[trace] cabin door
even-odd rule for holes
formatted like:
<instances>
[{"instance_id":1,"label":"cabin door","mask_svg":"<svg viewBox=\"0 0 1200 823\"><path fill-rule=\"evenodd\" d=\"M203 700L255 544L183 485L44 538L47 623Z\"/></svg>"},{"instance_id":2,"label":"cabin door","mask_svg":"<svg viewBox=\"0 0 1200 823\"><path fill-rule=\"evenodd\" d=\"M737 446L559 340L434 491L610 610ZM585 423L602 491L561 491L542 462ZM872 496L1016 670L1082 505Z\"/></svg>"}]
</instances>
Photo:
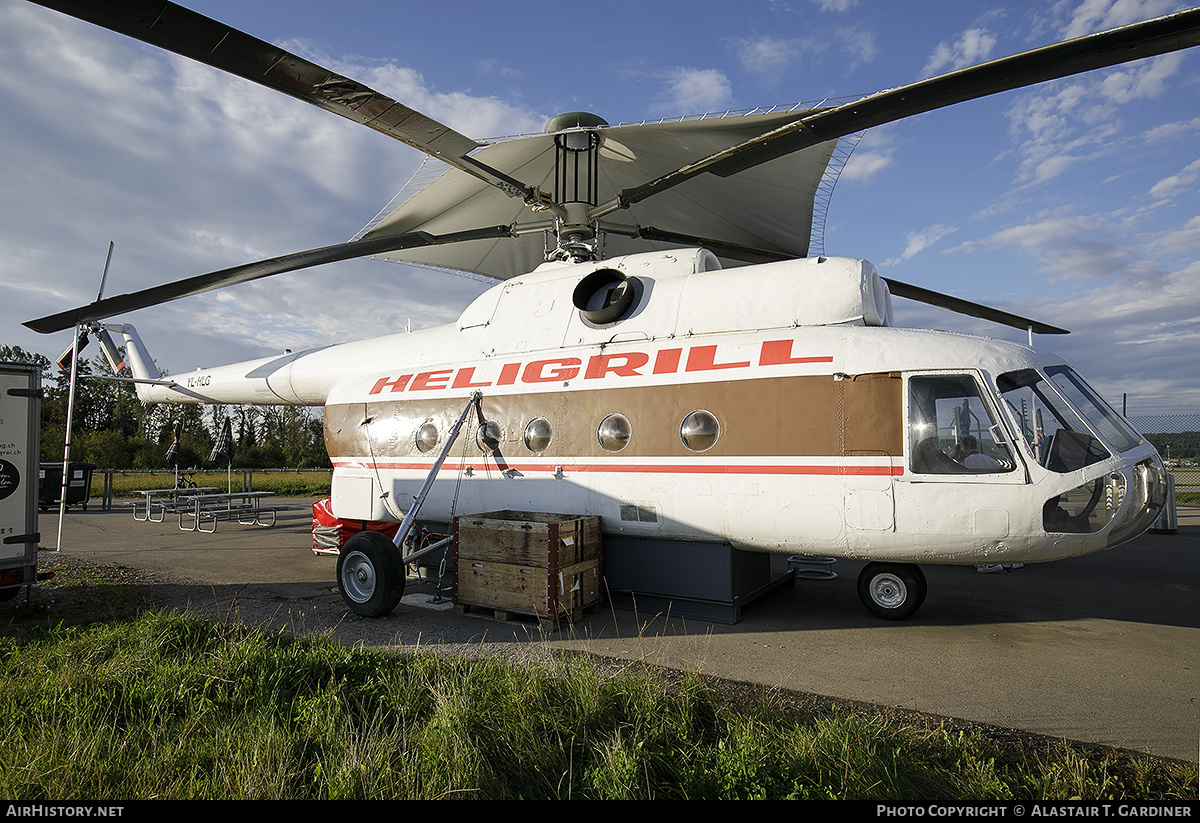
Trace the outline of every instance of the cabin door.
<instances>
[{"instance_id":1,"label":"cabin door","mask_svg":"<svg viewBox=\"0 0 1200 823\"><path fill-rule=\"evenodd\" d=\"M893 477L902 455L902 381L898 373L835 376L834 389L840 426L840 442L835 447L842 456L842 483L846 525L849 533L890 532L895 529L895 510Z\"/></svg>"}]
</instances>

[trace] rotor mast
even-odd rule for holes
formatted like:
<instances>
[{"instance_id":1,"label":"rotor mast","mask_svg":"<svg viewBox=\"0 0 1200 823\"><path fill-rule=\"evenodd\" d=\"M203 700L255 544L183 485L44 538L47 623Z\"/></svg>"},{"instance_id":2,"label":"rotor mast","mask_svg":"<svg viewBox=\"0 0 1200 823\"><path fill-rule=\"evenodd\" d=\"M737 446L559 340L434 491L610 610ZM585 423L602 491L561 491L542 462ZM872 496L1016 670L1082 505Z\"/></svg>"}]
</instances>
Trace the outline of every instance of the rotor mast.
<instances>
[{"instance_id":1,"label":"rotor mast","mask_svg":"<svg viewBox=\"0 0 1200 823\"><path fill-rule=\"evenodd\" d=\"M554 135L555 151L554 200L550 209L555 217L554 233L557 247L548 251L547 259L585 262L598 259L597 241L599 233L598 221L590 215L598 201L599 159L602 136L595 130L609 125L602 117L586 112L571 112L556 116L547 122L543 132Z\"/></svg>"}]
</instances>

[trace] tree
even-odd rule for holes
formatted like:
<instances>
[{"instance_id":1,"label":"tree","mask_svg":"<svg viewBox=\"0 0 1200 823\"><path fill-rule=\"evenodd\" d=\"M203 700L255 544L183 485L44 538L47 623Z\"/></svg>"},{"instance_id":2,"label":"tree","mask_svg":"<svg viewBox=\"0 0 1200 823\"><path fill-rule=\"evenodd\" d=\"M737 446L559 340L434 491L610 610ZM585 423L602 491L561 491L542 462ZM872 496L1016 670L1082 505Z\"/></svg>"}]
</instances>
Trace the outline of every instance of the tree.
<instances>
[{"instance_id":1,"label":"tree","mask_svg":"<svg viewBox=\"0 0 1200 823\"><path fill-rule=\"evenodd\" d=\"M234 465L248 468L305 467L329 467L329 460L324 450L322 416L305 407L212 406L209 411L196 404L143 404L137 397L133 383L105 378L130 376L127 366L117 375L105 359L99 356L90 361L79 359L73 420L72 459L108 468L163 469L166 465L165 456L172 442L175 422L180 422L180 466L204 465L227 415L235 421L238 447ZM0 345L0 360L39 365L46 390L42 405L42 461L60 462L64 448L70 372L54 369L51 361L40 354L28 352L17 346Z\"/></svg>"},{"instance_id":2,"label":"tree","mask_svg":"<svg viewBox=\"0 0 1200 823\"><path fill-rule=\"evenodd\" d=\"M51 361L45 356L35 352L29 352L16 345L0 345L0 362L24 363L33 364L39 367L42 381L47 382L50 378Z\"/></svg>"},{"instance_id":3,"label":"tree","mask_svg":"<svg viewBox=\"0 0 1200 823\"><path fill-rule=\"evenodd\" d=\"M280 406L268 406L255 409L254 413L259 419L256 437L256 444L239 450L239 464L255 467L282 466L299 468L328 467L329 462L324 449L322 420L306 407Z\"/></svg>"}]
</instances>

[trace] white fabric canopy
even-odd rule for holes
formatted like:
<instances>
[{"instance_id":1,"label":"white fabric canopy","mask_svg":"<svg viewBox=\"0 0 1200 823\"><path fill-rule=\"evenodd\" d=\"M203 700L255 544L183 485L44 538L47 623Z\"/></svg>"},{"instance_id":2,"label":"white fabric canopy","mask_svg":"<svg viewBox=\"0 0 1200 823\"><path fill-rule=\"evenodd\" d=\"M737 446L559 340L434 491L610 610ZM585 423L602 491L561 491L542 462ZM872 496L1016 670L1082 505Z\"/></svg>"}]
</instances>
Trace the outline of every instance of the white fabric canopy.
<instances>
[{"instance_id":1,"label":"white fabric canopy","mask_svg":"<svg viewBox=\"0 0 1200 823\"><path fill-rule=\"evenodd\" d=\"M647 227L800 258L808 254L816 194L837 141L832 141L788 155L725 179L705 172L630 207L605 216L600 226ZM598 128L603 141L599 163L599 203L625 189L634 187L808 114L811 110L800 109L782 113L731 115L694 120ZM449 169L375 225L363 236L370 239L417 231L441 234L491 226L535 224L549 216L458 170ZM387 258L507 279L530 271L544 261L547 240L543 231L512 238L481 240L388 253ZM552 192L555 158L553 135L533 135L484 147L471 156L524 183ZM605 258L675 247L681 244L632 238L602 231L601 253ZM726 257L714 248L726 266L744 262Z\"/></svg>"}]
</instances>

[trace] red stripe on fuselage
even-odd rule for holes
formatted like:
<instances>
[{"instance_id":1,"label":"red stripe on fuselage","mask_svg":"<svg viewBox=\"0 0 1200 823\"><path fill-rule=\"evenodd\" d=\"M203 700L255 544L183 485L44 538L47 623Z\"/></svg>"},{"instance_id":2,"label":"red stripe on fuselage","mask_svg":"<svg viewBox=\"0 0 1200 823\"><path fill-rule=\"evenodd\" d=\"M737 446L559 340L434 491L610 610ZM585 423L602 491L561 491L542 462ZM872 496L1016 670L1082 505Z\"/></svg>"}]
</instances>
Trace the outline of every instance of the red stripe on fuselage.
<instances>
[{"instance_id":1,"label":"red stripe on fuselage","mask_svg":"<svg viewBox=\"0 0 1200 823\"><path fill-rule=\"evenodd\" d=\"M839 476L903 476L903 467L884 466L820 465L741 465L719 464L625 463L584 463L538 464L514 463L507 466L523 471L552 473L558 470L597 473L700 474L737 474ZM334 468L360 468L388 470L407 470L427 472L433 468L432 462L407 462L334 460ZM468 468L479 471L500 470L500 466L485 461L469 462L456 464L444 463L442 471L454 471Z\"/></svg>"}]
</instances>

